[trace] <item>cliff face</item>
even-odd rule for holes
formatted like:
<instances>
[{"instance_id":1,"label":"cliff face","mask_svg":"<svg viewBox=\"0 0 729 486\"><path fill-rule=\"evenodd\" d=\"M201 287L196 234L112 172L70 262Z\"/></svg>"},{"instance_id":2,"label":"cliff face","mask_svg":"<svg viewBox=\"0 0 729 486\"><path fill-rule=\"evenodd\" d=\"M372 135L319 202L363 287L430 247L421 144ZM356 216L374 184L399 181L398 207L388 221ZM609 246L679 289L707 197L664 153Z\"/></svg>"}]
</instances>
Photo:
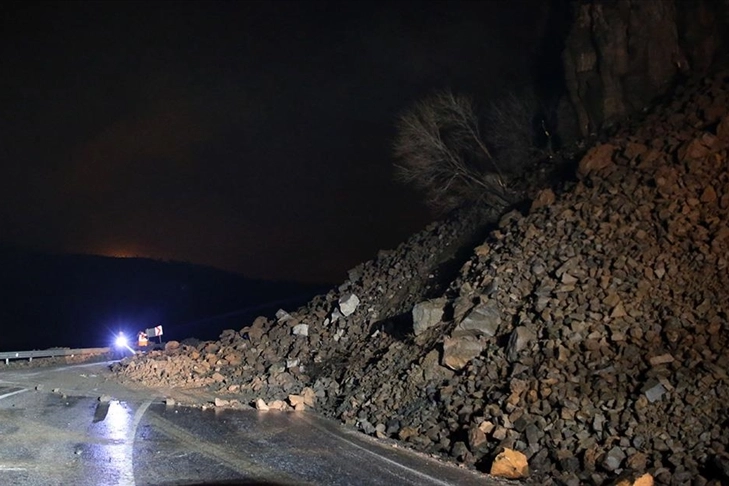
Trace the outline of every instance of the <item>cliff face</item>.
<instances>
[{"instance_id":1,"label":"cliff face","mask_svg":"<svg viewBox=\"0 0 729 486\"><path fill-rule=\"evenodd\" d=\"M723 56L723 46L729 45L726 32L729 28L729 1L698 0L689 2L677 0L656 0L648 2L639 0L606 0L595 2L578 2L573 5L573 23L566 39L563 54L566 88L578 122L579 135L584 137L596 130L644 108L656 97L666 93L678 77L690 73L702 73Z\"/></svg>"}]
</instances>

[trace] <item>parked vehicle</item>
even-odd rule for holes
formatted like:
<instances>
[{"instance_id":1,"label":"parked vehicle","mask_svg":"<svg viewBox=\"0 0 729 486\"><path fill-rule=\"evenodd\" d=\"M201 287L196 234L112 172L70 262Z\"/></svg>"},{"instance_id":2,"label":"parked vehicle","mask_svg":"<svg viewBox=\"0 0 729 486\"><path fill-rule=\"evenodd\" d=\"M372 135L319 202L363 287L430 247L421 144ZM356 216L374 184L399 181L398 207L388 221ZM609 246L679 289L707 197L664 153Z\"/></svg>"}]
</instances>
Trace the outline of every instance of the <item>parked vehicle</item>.
<instances>
[{"instance_id":1,"label":"parked vehicle","mask_svg":"<svg viewBox=\"0 0 729 486\"><path fill-rule=\"evenodd\" d=\"M143 353L155 350L164 350L165 343L162 341L163 329L161 325L150 328L138 332L136 341L131 342L126 335L122 332L118 334L115 340L115 354L122 357L130 353ZM156 341L150 338L157 338Z\"/></svg>"}]
</instances>

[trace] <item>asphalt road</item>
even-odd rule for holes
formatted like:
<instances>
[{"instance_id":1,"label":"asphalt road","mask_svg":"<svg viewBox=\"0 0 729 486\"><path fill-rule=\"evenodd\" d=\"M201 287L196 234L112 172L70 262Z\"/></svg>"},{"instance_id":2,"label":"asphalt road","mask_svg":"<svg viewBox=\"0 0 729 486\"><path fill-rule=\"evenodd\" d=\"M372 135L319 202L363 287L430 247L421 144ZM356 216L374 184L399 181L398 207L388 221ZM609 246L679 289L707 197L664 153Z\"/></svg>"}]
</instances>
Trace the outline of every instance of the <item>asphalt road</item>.
<instances>
[{"instance_id":1,"label":"asphalt road","mask_svg":"<svg viewBox=\"0 0 729 486\"><path fill-rule=\"evenodd\" d=\"M260 412L253 410L207 410L178 406L166 406L161 399L170 391L130 389L122 386L113 379L106 363L51 368L3 371L0 364L0 484L27 485L212 485L217 484L320 485L502 485L508 483L491 479L367 437L310 413Z\"/></svg>"}]
</instances>

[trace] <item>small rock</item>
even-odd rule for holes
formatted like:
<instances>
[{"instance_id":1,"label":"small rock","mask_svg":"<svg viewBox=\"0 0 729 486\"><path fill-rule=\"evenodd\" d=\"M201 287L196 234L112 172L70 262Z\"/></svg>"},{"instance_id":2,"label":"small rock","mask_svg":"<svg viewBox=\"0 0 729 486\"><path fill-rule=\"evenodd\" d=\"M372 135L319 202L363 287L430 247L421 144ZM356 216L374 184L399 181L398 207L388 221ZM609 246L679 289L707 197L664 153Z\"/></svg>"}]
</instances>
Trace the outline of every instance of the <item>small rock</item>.
<instances>
[{"instance_id":1,"label":"small rock","mask_svg":"<svg viewBox=\"0 0 729 486\"><path fill-rule=\"evenodd\" d=\"M421 334L426 330L436 325L441 321L444 314L444 307L447 299L441 298L421 302L415 305L412 310L413 326L413 331L416 336Z\"/></svg>"},{"instance_id":2,"label":"small rock","mask_svg":"<svg viewBox=\"0 0 729 486\"><path fill-rule=\"evenodd\" d=\"M575 473L579 471L580 465L580 461L570 450L561 449L556 451L555 455L560 465L562 470L569 473Z\"/></svg>"},{"instance_id":3,"label":"small rock","mask_svg":"<svg viewBox=\"0 0 729 486\"><path fill-rule=\"evenodd\" d=\"M245 327L240 331L249 337L249 339L254 342L259 342L265 333L265 328L268 324L268 319L264 316L258 316L251 325L252 326Z\"/></svg>"},{"instance_id":4,"label":"small rock","mask_svg":"<svg viewBox=\"0 0 729 486\"><path fill-rule=\"evenodd\" d=\"M165 399L165 405L168 406L173 406L177 403L176 402L173 398L169 397L168 397L166 398Z\"/></svg>"},{"instance_id":5,"label":"small rock","mask_svg":"<svg viewBox=\"0 0 729 486\"><path fill-rule=\"evenodd\" d=\"M103 395L98 398L98 399L99 402L103 403L107 403L111 401L112 399L112 397L108 395Z\"/></svg>"},{"instance_id":6,"label":"small rock","mask_svg":"<svg viewBox=\"0 0 729 486\"><path fill-rule=\"evenodd\" d=\"M496 427L492 435L493 439L498 440L496 441L501 441L505 439L508 433L508 429L505 428L505 427L500 426Z\"/></svg>"},{"instance_id":7,"label":"small rock","mask_svg":"<svg viewBox=\"0 0 729 486\"><path fill-rule=\"evenodd\" d=\"M343 317L344 317L340 311L339 308L335 308L332 312L330 320L331 324L336 322Z\"/></svg>"},{"instance_id":8,"label":"small rock","mask_svg":"<svg viewBox=\"0 0 729 486\"><path fill-rule=\"evenodd\" d=\"M530 212L533 212L540 208L552 205L556 200L555 194L551 189L547 188L542 190L538 193L536 197L533 201L531 205Z\"/></svg>"},{"instance_id":9,"label":"small rock","mask_svg":"<svg viewBox=\"0 0 729 486\"><path fill-rule=\"evenodd\" d=\"M705 132L704 137L698 137L683 144L679 149L677 155L680 160L686 162L695 159L700 159L707 156L711 153L712 139L713 136Z\"/></svg>"},{"instance_id":10,"label":"small rock","mask_svg":"<svg viewBox=\"0 0 729 486\"><path fill-rule=\"evenodd\" d=\"M626 466L631 469L637 471L642 471L647 468L647 464L648 458L646 454L641 452L636 452L627 458Z\"/></svg>"},{"instance_id":11,"label":"small rock","mask_svg":"<svg viewBox=\"0 0 729 486\"><path fill-rule=\"evenodd\" d=\"M470 361L481 353L483 349L483 345L477 340L469 335L457 338L453 338L445 337L443 344L443 365L453 370L459 370L466 366Z\"/></svg>"},{"instance_id":12,"label":"small rock","mask_svg":"<svg viewBox=\"0 0 729 486\"><path fill-rule=\"evenodd\" d=\"M303 397L303 403L307 406L314 407L316 402L316 393L313 389L309 387L305 387L301 392L301 396Z\"/></svg>"},{"instance_id":13,"label":"small rock","mask_svg":"<svg viewBox=\"0 0 729 486\"><path fill-rule=\"evenodd\" d=\"M492 299L487 302L476 306L455 328L453 335L458 336L467 334L482 335L489 337L496 336L502 321L501 314L497 302Z\"/></svg>"},{"instance_id":14,"label":"small rock","mask_svg":"<svg viewBox=\"0 0 729 486\"><path fill-rule=\"evenodd\" d=\"M167 351L172 351L177 349L180 347L180 343L178 341L172 340L173 341L168 341L165 345L164 350Z\"/></svg>"},{"instance_id":15,"label":"small rock","mask_svg":"<svg viewBox=\"0 0 729 486\"><path fill-rule=\"evenodd\" d=\"M372 435L374 434L376 430L375 426L370 423L369 421L365 420L361 420L360 422L360 426L363 432L368 435Z\"/></svg>"},{"instance_id":16,"label":"small rock","mask_svg":"<svg viewBox=\"0 0 729 486\"><path fill-rule=\"evenodd\" d=\"M291 319L292 319L292 317L289 313L282 309L279 309L276 313L275 315L278 322L281 323L285 322Z\"/></svg>"},{"instance_id":17,"label":"small rock","mask_svg":"<svg viewBox=\"0 0 729 486\"><path fill-rule=\"evenodd\" d=\"M269 407L263 399L259 398L256 402L255 405L256 409L260 411L269 411Z\"/></svg>"},{"instance_id":18,"label":"small rock","mask_svg":"<svg viewBox=\"0 0 729 486\"><path fill-rule=\"evenodd\" d=\"M520 479L529 476L529 470L527 457L522 453L505 447L504 451L497 455L492 464L490 472L492 476L510 479Z\"/></svg>"},{"instance_id":19,"label":"small rock","mask_svg":"<svg viewBox=\"0 0 729 486\"><path fill-rule=\"evenodd\" d=\"M305 324L297 324L292 328L292 332L294 335L303 336L308 336L309 325Z\"/></svg>"},{"instance_id":20,"label":"small rock","mask_svg":"<svg viewBox=\"0 0 729 486\"><path fill-rule=\"evenodd\" d=\"M614 471L620 467L622 463L626 456L622 449L617 446L615 446L609 450L603 459L602 466L609 471Z\"/></svg>"},{"instance_id":21,"label":"small rock","mask_svg":"<svg viewBox=\"0 0 729 486\"><path fill-rule=\"evenodd\" d=\"M622 479L615 483L615 486L654 486L654 480L652 474L646 473L638 477L628 478Z\"/></svg>"},{"instance_id":22,"label":"small rock","mask_svg":"<svg viewBox=\"0 0 729 486\"><path fill-rule=\"evenodd\" d=\"M658 365L670 363L674 361L673 355L669 354L664 354L662 355L656 356L649 358L651 365L656 366Z\"/></svg>"},{"instance_id":23,"label":"small rock","mask_svg":"<svg viewBox=\"0 0 729 486\"><path fill-rule=\"evenodd\" d=\"M474 253L478 256L485 257L489 255L490 249L489 245L487 243L483 243L485 244L480 245L475 248L474 249Z\"/></svg>"},{"instance_id":24,"label":"small rock","mask_svg":"<svg viewBox=\"0 0 729 486\"><path fill-rule=\"evenodd\" d=\"M519 353L525 349L526 349L529 344L537 339L536 334L525 326L518 326L511 333L507 347L507 358L511 361L515 361L517 358Z\"/></svg>"},{"instance_id":25,"label":"small rock","mask_svg":"<svg viewBox=\"0 0 729 486\"><path fill-rule=\"evenodd\" d=\"M633 483L632 486L653 486L654 484L654 480L653 476L649 473L646 473L636 479Z\"/></svg>"},{"instance_id":26,"label":"small rock","mask_svg":"<svg viewBox=\"0 0 729 486\"><path fill-rule=\"evenodd\" d=\"M488 421L484 421L479 425L479 429L485 434L489 434L494 430L495 426L494 422Z\"/></svg>"},{"instance_id":27,"label":"small rock","mask_svg":"<svg viewBox=\"0 0 729 486\"><path fill-rule=\"evenodd\" d=\"M468 441L470 450L474 453L478 452L488 444L487 441L486 434L478 427L474 427L469 430L468 435Z\"/></svg>"},{"instance_id":28,"label":"small rock","mask_svg":"<svg viewBox=\"0 0 729 486\"><path fill-rule=\"evenodd\" d=\"M703 203L709 204L715 202L717 199L717 195L715 190L712 185L708 185L704 190L699 200Z\"/></svg>"},{"instance_id":29,"label":"small rock","mask_svg":"<svg viewBox=\"0 0 729 486\"><path fill-rule=\"evenodd\" d=\"M398 433L398 438L403 441L405 441L409 438L414 436L418 434L418 430L412 427L408 426L400 429Z\"/></svg>"},{"instance_id":30,"label":"small rock","mask_svg":"<svg viewBox=\"0 0 729 486\"><path fill-rule=\"evenodd\" d=\"M652 382L644 388L644 393L649 402L653 403L661 399L667 390L661 383L657 383Z\"/></svg>"},{"instance_id":31,"label":"small rock","mask_svg":"<svg viewBox=\"0 0 729 486\"><path fill-rule=\"evenodd\" d=\"M300 361L299 359L287 359L286 362L286 367L287 369L295 367L299 365Z\"/></svg>"},{"instance_id":32,"label":"small rock","mask_svg":"<svg viewBox=\"0 0 729 486\"><path fill-rule=\"evenodd\" d=\"M281 411L285 411L287 407L286 403L284 401L280 400L274 400L274 401L268 404L269 411L270 410Z\"/></svg>"},{"instance_id":33,"label":"small rock","mask_svg":"<svg viewBox=\"0 0 729 486\"><path fill-rule=\"evenodd\" d=\"M283 373L286 369L285 365L282 363L274 363L269 367L268 372L272 375Z\"/></svg>"},{"instance_id":34,"label":"small rock","mask_svg":"<svg viewBox=\"0 0 729 486\"><path fill-rule=\"evenodd\" d=\"M225 377L220 373L219 372L215 372L214 374L213 372L212 378L215 382L220 383L222 383L224 380L225 382Z\"/></svg>"},{"instance_id":35,"label":"small rock","mask_svg":"<svg viewBox=\"0 0 729 486\"><path fill-rule=\"evenodd\" d=\"M397 419L392 419L387 421L386 427L387 427L385 432L389 436L394 435L398 433L400 429L400 423Z\"/></svg>"},{"instance_id":36,"label":"small rock","mask_svg":"<svg viewBox=\"0 0 729 486\"><path fill-rule=\"evenodd\" d=\"M222 407L227 406L231 403L227 400L216 397L214 400L214 405L217 407Z\"/></svg>"},{"instance_id":37,"label":"small rock","mask_svg":"<svg viewBox=\"0 0 729 486\"><path fill-rule=\"evenodd\" d=\"M616 306L613 309L610 316L612 318L621 318L627 316L627 313L622 302L618 302Z\"/></svg>"},{"instance_id":38,"label":"small rock","mask_svg":"<svg viewBox=\"0 0 729 486\"><path fill-rule=\"evenodd\" d=\"M461 458L466 457L469 453L468 449L465 443L461 441L456 441L453 445L451 449L451 456L455 458Z\"/></svg>"},{"instance_id":39,"label":"small rock","mask_svg":"<svg viewBox=\"0 0 729 486\"><path fill-rule=\"evenodd\" d=\"M613 165L612 158L615 147L610 144L600 144L589 150L579 163L577 172L578 176L583 177L591 173L600 171L612 165Z\"/></svg>"},{"instance_id":40,"label":"small rock","mask_svg":"<svg viewBox=\"0 0 729 486\"><path fill-rule=\"evenodd\" d=\"M353 294L346 294L339 299L339 307L341 314L345 317L347 317L354 313L356 309L360 302L360 300L357 295Z\"/></svg>"}]
</instances>

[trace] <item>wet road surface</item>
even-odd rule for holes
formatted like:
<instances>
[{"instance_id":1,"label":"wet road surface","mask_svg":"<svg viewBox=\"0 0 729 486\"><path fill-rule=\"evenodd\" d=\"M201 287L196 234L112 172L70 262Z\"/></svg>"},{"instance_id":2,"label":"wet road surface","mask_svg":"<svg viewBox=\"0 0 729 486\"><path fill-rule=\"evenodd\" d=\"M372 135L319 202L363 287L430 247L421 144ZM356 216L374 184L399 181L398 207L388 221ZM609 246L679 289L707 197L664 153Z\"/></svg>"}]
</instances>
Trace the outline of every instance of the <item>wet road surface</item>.
<instances>
[{"instance_id":1,"label":"wet road surface","mask_svg":"<svg viewBox=\"0 0 729 486\"><path fill-rule=\"evenodd\" d=\"M253 410L201 409L164 405L162 391L130 390L115 382L104 364L15 371L0 371L0 484L37 485L205 485L212 484L329 485L492 485L507 484L374 440L310 413L260 412Z\"/></svg>"}]
</instances>

